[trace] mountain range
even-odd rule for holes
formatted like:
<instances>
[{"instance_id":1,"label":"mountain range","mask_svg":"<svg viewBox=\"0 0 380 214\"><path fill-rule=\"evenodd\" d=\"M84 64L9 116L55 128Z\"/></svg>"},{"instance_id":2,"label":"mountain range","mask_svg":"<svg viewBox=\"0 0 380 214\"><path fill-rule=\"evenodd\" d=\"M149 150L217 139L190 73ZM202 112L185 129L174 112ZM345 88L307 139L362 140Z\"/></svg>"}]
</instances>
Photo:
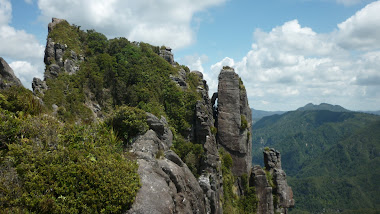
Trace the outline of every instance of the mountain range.
<instances>
[{"instance_id":1,"label":"mountain range","mask_svg":"<svg viewBox=\"0 0 380 214\"><path fill-rule=\"evenodd\" d=\"M274 115L265 117L255 123L252 128L253 136L253 164L263 164L259 158L265 147L275 147L281 152L285 170L288 175L289 182L294 188L294 194L297 206L289 213L333 213L337 212L344 213L376 213L380 211L380 191L379 187L380 165L380 116L369 114L349 111L343 107L326 104L316 105L309 104L304 107L279 115Z\"/></svg>"}]
</instances>

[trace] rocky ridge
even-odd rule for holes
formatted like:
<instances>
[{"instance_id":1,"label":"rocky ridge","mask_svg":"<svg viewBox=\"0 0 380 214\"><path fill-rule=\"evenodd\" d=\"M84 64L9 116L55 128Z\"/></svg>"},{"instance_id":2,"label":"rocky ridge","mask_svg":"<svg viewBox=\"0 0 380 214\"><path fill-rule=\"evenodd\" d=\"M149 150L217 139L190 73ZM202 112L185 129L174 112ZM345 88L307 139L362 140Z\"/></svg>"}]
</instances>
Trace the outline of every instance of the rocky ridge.
<instances>
[{"instance_id":1,"label":"rocky ridge","mask_svg":"<svg viewBox=\"0 0 380 214\"><path fill-rule=\"evenodd\" d=\"M195 71L190 72L199 78L197 90L201 94L201 99L197 101L194 109L195 113L194 122L187 138L191 141L203 145L204 155L200 168L200 175L197 179L187 166L171 148L173 141L173 135L164 116L159 118L147 112L147 122L149 126L149 130L135 140L130 149L131 153L135 156L139 166L138 171L141 181L141 188L138 192L133 207L125 213L223 213L221 200L223 196L223 187L221 165L218 149L222 147L231 155L233 161L232 172L237 178L236 187L238 196L244 196L244 191L241 176L251 177L249 185L256 187L259 203L258 213L271 213L276 210L286 212L293 204L291 189L286 183L286 176L281 167L280 160L268 155L268 163L276 164L271 168L266 168L273 174L274 182L277 186L275 194L266 176L266 172L258 166L251 168L252 153L251 133L252 117L248 102L246 90L240 77L229 67L224 67L219 76L218 92L210 99L208 95L208 87L201 72ZM60 72L75 73L79 68L80 62L84 60L84 56L79 56L73 51L67 49L67 45L53 42L52 38L48 38L46 47L44 60L46 65L45 77L44 81L35 78L32 85L34 92L43 94L47 88L45 80L49 78L55 78ZM183 91L188 89L186 78L189 71L180 68L179 75L170 77ZM159 55L172 65L177 66L170 48L160 50ZM54 18L49 25L49 32L53 30L56 25L64 20ZM273 195L279 195L280 203L276 204ZM261 204L266 204L267 208L260 208ZM69 57L64 59L64 55Z\"/></svg>"}]
</instances>

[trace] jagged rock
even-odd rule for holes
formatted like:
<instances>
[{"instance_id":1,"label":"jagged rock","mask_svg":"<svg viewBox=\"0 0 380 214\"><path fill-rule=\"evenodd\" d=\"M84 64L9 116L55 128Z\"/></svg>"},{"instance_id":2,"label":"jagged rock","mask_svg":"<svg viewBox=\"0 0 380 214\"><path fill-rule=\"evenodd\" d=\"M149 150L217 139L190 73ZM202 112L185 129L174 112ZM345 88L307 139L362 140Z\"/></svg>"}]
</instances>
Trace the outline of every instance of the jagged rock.
<instances>
[{"instance_id":1,"label":"jagged rock","mask_svg":"<svg viewBox=\"0 0 380 214\"><path fill-rule=\"evenodd\" d=\"M277 195L278 200L277 207L275 207L276 212L287 213L288 208L294 207L295 202L293 198L293 194L292 189L287 183L286 177L286 173L282 170L281 165L281 156L280 152L272 148L268 149L263 152L264 156L264 164L267 170L271 173L273 178L273 182L276 188L274 190L274 194Z\"/></svg>"},{"instance_id":2,"label":"jagged rock","mask_svg":"<svg viewBox=\"0 0 380 214\"><path fill-rule=\"evenodd\" d=\"M251 186L255 186L256 193L259 203L258 202L257 213L260 214L272 214L274 213L274 209L272 192L272 188L269 184L265 173L263 169L259 166L254 166L252 170L252 173L250 179L250 184Z\"/></svg>"},{"instance_id":3,"label":"jagged rock","mask_svg":"<svg viewBox=\"0 0 380 214\"><path fill-rule=\"evenodd\" d=\"M72 50L70 50L70 58L64 59L65 52L69 50L66 44L55 43L52 38L48 38L47 41L45 50L44 61L47 66L47 69L45 73L45 78L54 78L58 76L59 72L64 71L70 74L76 73L79 69L79 64L84 60L84 56L79 56ZM54 26L61 22L66 20L53 18L52 22L49 25L49 34L53 30Z\"/></svg>"},{"instance_id":4,"label":"jagged rock","mask_svg":"<svg viewBox=\"0 0 380 214\"><path fill-rule=\"evenodd\" d=\"M14 86L22 86L22 84L20 80L16 77L12 69L5 60L1 57L0 58L0 89L3 89L8 88Z\"/></svg>"},{"instance_id":5,"label":"jagged rock","mask_svg":"<svg viewBox=\"0 0 380 214\"><path fill-rule=\"evenodd\" d=\"M181 68L176 76L170 75L170 79L173 81L184 90L185 90L189 87L188 86L186 82L186 80L187 72L182 68Z\"/></svg>"},{"instance_id":6,"label":"jagged rock","mask_svg":"<svg viewBox=\"0 0 380 214\"><path fill-rule=\"evenodd\" d=\"M137 194L136 199L132 208L126 212L132 214L155 213L206 213L206 207L202 189L196 179L187 166L173 151L169 150L166 144L159 139L156 132L151 129L137 139L133 144L131 152L137 156L137 161L139 166L138 173L140 176L141 187ZM149 115L150 119L150 127L161 129L162 126L158 124L157 120ZM164 151L164 156L158 155Z\"/></svg>"},{"instance_id":7,"label":"jagged rock","mask_svg":"<svg viewBox=\"0 0 380 214\"><path fill-rule=\"evenodd\" d=\"M170 129L165 117L161 116L161 117L160 121L157 117L150 113L146 113L147 115L147 122L149 126L149 128L156 132L156 133L161 141L162 140L165 144L166 145L165 150L169 149L172 145L173 135Z\"/></svg>"},{"instance_id":8,"label":"jagged rock","mask_svg":"<svg viewBox=\"0 0 380 214\"><path fill-rule=\"evenodd\" d=\"M173 55L171 51L172 49L168 47L164 48L166 49L160 49L159 54L162 58L163 58L168 62L173 65L177 64L175 63Z\"/></svg>"},{"instance_id":9,"label":"jagged rock","mask_svg":"<svg viewBox=\"0 0 380 214\"><path fill-rule=\"evenodd\" d=\"M264 163L267 170L272 172L273 168L282 169L281 164L281 153L276 150L272 148L269 149L264 151Z\"/></svg>"},{"instance_id":10,"label":"jagged rock","mask_svg":"<svg viewBox=\"0 0 380 214\"><path fill-rule=\"evenodd\" d=\"M203 74L197 71L193 71L190 73L195 73L200 79L198 86L198 92L201 94L202 98L201 100L197 101L195 108L194 141L200 144L202 144L205 152L205 157L206 158L202 159L201 169L203 172L198 180L201 186L206 197L206 202L210 207L209 213L223 213L222 208L219 202L219 198L222 196L223 192L220 186L222 182L220 178L221 174L219 171L220 167L220 163L218 151L218 147L216 142L215 133L214 134L211 129L213 128L215 132L213 112L211 102L208 95L208 89L207 82L203 78Z\"/></svg>"},{"instance_id":11,"label":"jagged rock","mask_svg":"<svg viewBox=\"0 0 380 214\"><path fill-rule=\"evenodd\" d=\"M67 20L55 18L52 18L52 22L48 24L48 32L51 32L57 24L62 22Z\"/></svg>"},{"instance_id":12,"label":"jagged rock","mask_svg":"<svg viewBox=\"0 0 380 214\"><path fill-rule=\"evenodd\" d=\"M250 132L252 123L251 110L249 107L247 97L244 86L241 81L238 75L235 73L233 68L224 67L219 75L218 93L217 119L218 139L218 143L226 149L226 151L230 153L233 160L232 173L236 176L241 176L244 174L250 174L251 166L252 153L251 149L252 145Z\"/></svg>"},{"instance_id":13,"label":"jagged rock","mask_svg":"<svg viewBox=\"0 0 380 214\"><path fill-rule=\"evenodd\" d=\"M32 87L34 94L44 94L44 93L48 88L45 81L42 81L41 79L34 77L32 83Z\"/></svg>"}]
</instances>

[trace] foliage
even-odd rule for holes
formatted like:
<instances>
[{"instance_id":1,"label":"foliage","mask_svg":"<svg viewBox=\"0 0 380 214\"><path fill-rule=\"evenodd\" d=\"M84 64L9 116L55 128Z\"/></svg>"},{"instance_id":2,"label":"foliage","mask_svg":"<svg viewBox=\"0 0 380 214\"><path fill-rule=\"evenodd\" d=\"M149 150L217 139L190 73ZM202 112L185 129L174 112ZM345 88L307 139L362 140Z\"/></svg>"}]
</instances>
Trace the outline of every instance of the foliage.
<instances>
[{"instance_id":1,"label":"foliage","mask_svg":"<svg viewBox=\"0 0 380 214\"><path fill-rule=\"evenodd\" d=\"M38 99L34 97L31 91L21 86L15 86L10 88L6 89L0 91L0 107L5 110L8 110L12 112L23 112L24 114L31 115L36 115L41 113L45 110Z\"/></svg>"},{"instance_id":2,"label":"foliage","mask_svg":"<svg viewBox=\"0 0 380 214\"><path fill-rule=\"evenodd\" d=\"M82 54L83 53L84 43L83 43L85 39L84 36L84 32L80 30L79 31L79 27L74 25L70 25L66 20L55 25L53 30L49 32L48 37L52 39L54 42L62 44L66 44L67 46L66 52L69 53L71 52L68 50L72 50L78 54Z\"/></svg>"},{"instance_id":3,"label":"foliage","mask_svg":"<svg viewBox=\"0 0 380 214\"><path fill-rule=\"evenodd\" d=\"M248 125L248 123L246 117L243 115L241 115L241 123L240 130L242 130L242 131L246 129L247 129Z\"/></svg>"},{"instance_id":4,"label":"foliage","mask_svg":"<svg viewBox=\"0 0 380 214\"><path fill-rule=\"evenodd\" d=\"M218 134L217 133L217 128L213 126L211 126L210 130L211 128L211 133L214 135Z\"/></svg>"},{"instance_id":5,"label":"foliage","mask_svg":"<svg viewBox=\"0 0 380 214\"><path fill-rule=\"evenodd\" d=\"M374 210L379 210L380 196L378 191L374 191L380 184L377 179L380 174L379 161L380 147L379 138L380 120L379 116L353 112L334 112L322 110L318 111L295 111L263 118L253 126L253 161L257 164L262 158L262 151L258 149L267 146L274 147L281 151L282 165L288 176L288 183L293 189L296 205L292 212L300 212L305 211L314 213L321 212L323 207L326 212L334 212L338 210L355 210L364 213L361 209Z\"/></svg>"},{"instance_id":6,"label":"foliage","mask_svg":"<svg viewBox=\"0 0 380 214\"><path fill-rule=\"evenodd\" d=\"M120 213L130 207L133 202L139 186L139 177L137 173L137 164L125 158L121 152L120 144L113 132L103 125L80 125L62 124L48 114L24 118L15 118L21 122L16 124L13 131L14 138L8 145L7 151L2 152L0 163L0 209L6 213L12 212L67 213ZM7 115L6 121L15 116L14 113L0 109L2 116ZM4 132L4 126L0 126L0 132Z\"/></svg>"},{"instance_id":7,"label":"foliage","mask_svg":"<svg viewBox=\"0 0 380 214\"><path fill-rule=\"evenodd\" d=\"M185 140L180 136L176 135L173 143L173 147L172 149L186 164L192 172L196 177L199 177L200 173L200 166L202 158L203 158L204 152L203 146L200 144L195 144L191 142Z\"/></svg>"},{"instance_id":8,"label":"foliage","mask_svg":"<svg viewBox=\"0 0 380 214\"><path fill-rule=\"evenodd\" d=\"M219 148L219 156L221 157L223 180L223 197L222 201L223 209L223 213L230 213L243 214L256 213L258 202L256 195L255 188L249 186L248 176L249 175L245 174L240 177L243 187L244 191L244 195L239 197L237 194L237 190L235 186L236 177L232 175L231 169L233 162L231 155L222 148Z\"/></svg>"},{"instance_id":9,"label":"foliage","mask_svg":"<svg viewBox=\"0 0 380 214\"><path fill-rule=\"evenodd\" d=\"M146 115L144 111L137 108L126 106L122 106L117 108L113 114L107 119L105 123L112 127L116 132L119 138L123 140L125 146L131 143L133 138L140 134L144 133L149 129L148 125L146 121Z\"/></svg>"}]
</instances>

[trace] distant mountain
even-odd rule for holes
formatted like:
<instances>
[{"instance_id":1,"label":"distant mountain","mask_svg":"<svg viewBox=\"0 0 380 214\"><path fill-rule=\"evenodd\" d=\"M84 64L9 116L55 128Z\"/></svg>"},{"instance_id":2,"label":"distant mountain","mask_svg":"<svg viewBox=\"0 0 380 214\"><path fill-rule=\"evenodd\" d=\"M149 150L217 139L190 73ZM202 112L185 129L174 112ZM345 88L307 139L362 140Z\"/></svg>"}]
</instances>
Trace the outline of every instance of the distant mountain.
<instances>
[{"instance_id":1,"label":"distant mountain","mask_svg":"<svg viewBox=\"0 0 380 214\"><path fill-rule=\"evenodd\" d=\"M335 112L347 112L351 111L344 108L341 106L337 105L333 105L325 103L322 103L318 105L315 105L311 103L310 103L302 107L298 108L297 111L302 111L319 110L327 110Z\"/></svg>"},{"instance_id":2,"label":"distant mountain","mask_svg":"<svg viewBox=\"0 0 380 214\"><path fill-rule=\"evenodd\" d=\"M268 116L275 115L275 114L280 115L286 112L287 111L271 111L257 110L253 108L251 108L252 112L252 117L253 123L257 122L259 120L264 117Z\"/></svg>"},{"instance_id":3,"label":"distant mountain","mask_svg":"<svg viewBox=\"0 0 380 214\"><path fill-rule=\"evenodd\" d=\"M370 114L379 115L380 115L380 111L358 111L361 112Z\"/></svg>"},{"instance_id":4,"label":"distant mountain","mask_svg":"<svg viewBox=\"0 0 380 214\"><path fill-rule=\"evenodd\" d=\"M330 212L363 213L375 213L380 211L380 162L380 116L349 111L339 106L323 104L317 106L308 104L300 110L288 112L281 115L274 115L265 117L255 123L252 128L253 138L253 161L255 165L262 164L262 152L265 147L273 147L281 152L283 167L288 176L289 182L293 188L296 207L289 213L298 213L309 212L313 213ZM321 110L314 110L318 107L322 108L329 107L337 111Z\"/></svg>"}]
</instances>

